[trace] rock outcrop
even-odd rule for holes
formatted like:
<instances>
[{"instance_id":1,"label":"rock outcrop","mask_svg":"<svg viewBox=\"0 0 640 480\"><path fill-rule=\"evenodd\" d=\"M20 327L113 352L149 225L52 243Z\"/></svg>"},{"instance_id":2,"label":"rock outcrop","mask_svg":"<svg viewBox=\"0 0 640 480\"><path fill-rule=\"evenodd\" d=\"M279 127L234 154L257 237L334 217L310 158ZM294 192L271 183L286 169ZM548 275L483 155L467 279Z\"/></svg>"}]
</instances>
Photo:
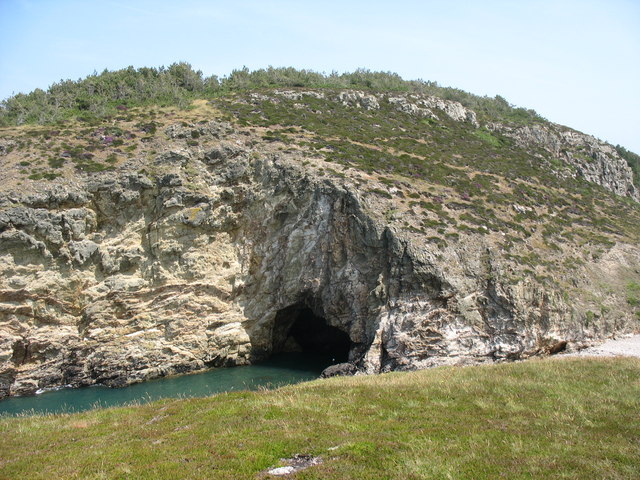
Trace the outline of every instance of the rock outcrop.
<instances>
[{"instance_id":1,"label":"rock outcrop","mask_svg":"<svg viewBox=\"0 0 640 480\"><path fill-rule=\"evenodd\" d=\"M489 129L500 133L515 140L517 144L525 148L542 148L556 159L560 160L562 165L569 165L568 174L577 177L581 177L588 181L599 185L621 196L627 196L640 202L640 192L634 182L631 168L612 146L604 143L591 136L557 125L535 125L514 127L500 124L489 124Z\"/></svg>"},{"instance_id":2,"label":"rock outcrop","mask_svg":"<svg viewBox=\"0 0 640 480\"><path fill-rule=\"evenodd\" d=\"M357 366L352 363L345 362L343 363L335 364L328 367L322 371L320 377L323 378L328 378L338 376L350 376L355 375L358 371Z\"/></svg>"}]
</instances>

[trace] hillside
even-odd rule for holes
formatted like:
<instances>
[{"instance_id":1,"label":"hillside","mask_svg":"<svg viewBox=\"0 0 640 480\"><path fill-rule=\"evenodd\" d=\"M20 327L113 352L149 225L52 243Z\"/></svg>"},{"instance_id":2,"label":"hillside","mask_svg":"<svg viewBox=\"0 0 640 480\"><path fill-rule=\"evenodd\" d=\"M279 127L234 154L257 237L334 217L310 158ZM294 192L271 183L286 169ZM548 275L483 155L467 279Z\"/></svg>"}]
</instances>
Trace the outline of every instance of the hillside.
<instances>
[{"instance_id":1,"label":"hillside","mask_svg":"<svg viewBox=\"0 0 640 480\"><path fill-rule=\"evenodd\" d=\"M501 361L578 348L615 334L640 330L640 211L636 154L543 119L530 110L514 108L501 98L487 99L426 82L405 82L395 75L366 72L328 76L292 70L237 71L225 79L206 79L181 63L167 69L109 72L9 99L0 111L2 170L0 174L0 395L22 394L57 385L123 384L185 371L250 363L280 351L330 348L366 373L439 365Z\"/></svg>"}]
</instances>

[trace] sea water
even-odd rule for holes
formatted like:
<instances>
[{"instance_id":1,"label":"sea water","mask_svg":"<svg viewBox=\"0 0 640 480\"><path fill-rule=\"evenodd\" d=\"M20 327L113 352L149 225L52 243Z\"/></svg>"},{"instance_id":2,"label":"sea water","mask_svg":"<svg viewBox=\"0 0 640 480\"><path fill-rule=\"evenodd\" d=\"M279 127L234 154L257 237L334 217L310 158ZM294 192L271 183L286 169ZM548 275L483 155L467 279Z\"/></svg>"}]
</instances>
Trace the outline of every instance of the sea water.
<instances>
[{"instance_id":1,"label":"sea water","mask_svg":"<svg viewBox=\"0 0 640 480\"><path fill-rule=\"evenodd\" d=\"M324 368L332 364L332 358L322 355L306 353L284 353L276 355L264 362L255 365L212 369L199 373L155 379L121 388L110 388L103 386L97 386L78 388L63 388L31 396L6 398L0 401L0 415L6 415L79 412L91 409L125 405L135 403L144 403L163 398L202 397L223 392L271 388L316 379Z\"/></svg>"}]
</instances>

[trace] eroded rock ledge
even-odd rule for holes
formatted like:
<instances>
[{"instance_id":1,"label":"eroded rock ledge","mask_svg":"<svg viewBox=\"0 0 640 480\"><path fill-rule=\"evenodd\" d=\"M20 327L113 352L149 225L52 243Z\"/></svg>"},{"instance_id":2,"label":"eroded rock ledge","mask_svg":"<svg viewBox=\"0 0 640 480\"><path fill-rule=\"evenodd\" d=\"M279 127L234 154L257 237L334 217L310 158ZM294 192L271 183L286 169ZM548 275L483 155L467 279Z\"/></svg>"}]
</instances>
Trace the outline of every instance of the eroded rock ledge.
<instances>
[{"instance_id":1,"label":"eroded rock ledge","mask_svg":"<svg viewBox=\"0 0 640 480\"><path fill-rule=\"evenodd\" d=\"M575 310L563 296L527 279L507 283L504 274L514 266L488 237L470 234L444 249L404 230L383 214L388 200L355 188L347 179L321 177L292 154L261 153L242 143L222 142L210 149L174 149L159 153L148 169L132 168L57 183L54 188L28 193L5 194L0 202L0 396L31 393L44 388L101 384L120 386L156 377L210 367L247 364L282 349L305 348L291 331L301 312L328 327L320 332L347 344L349 361L366 373L449 364L522 358L632 328L632 316L619 316L613 326L604 317L585 325L583 311ZM616 265L637 265L638 248L620 244L609 253L618 259L613 266L597 264L584 267L616 275Z\"/></svg>"}]
</instances>

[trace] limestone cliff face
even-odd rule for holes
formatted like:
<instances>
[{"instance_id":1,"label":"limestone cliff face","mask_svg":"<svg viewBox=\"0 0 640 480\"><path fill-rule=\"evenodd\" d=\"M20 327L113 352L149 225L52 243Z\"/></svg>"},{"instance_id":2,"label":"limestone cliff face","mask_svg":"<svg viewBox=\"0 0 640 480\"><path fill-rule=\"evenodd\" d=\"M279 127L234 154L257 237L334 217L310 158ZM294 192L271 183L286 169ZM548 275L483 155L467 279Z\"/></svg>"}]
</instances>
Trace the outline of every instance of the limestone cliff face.
<instances>
[{"instance_id":1,"label":"limestone cliff face","mask_svg":"<svg viewBox=\"0 0 640 480\"><path fill-rule=\"evenodd\" d=\"M546 286L527 275L500 242L505 232L462 231L446 245L423 233L404 203L407 185L384 189L377 176L329 163L305 150L278 150L249 131L235 132L221 121L192 126L171 125L165 132L169 141L150 161L134 159L114 171L81 176L3 193L0 204L0 395L26 394L61 385L81 386L97 383L118 386L155 377L218 366L244 365L284 348L295 315L282 314L307 309L349 337L349 360L365 372L420 368L437 365L515 359L579 345L639 326L620 291L608 291L608 280L637 275L640 259L638 245L619 243L573 270L571 294ZM476 126L475 115L460 106L395 98L387 100L403 111L439 109L458 120ZM378 97L351 92L340 101L375 110ZM210 142L194 148L179 142L194 128ZM599 298L610 314L591 312L594 295ZM336 175L325 175L329 164Z\"/></svg>"}]
</instances>

